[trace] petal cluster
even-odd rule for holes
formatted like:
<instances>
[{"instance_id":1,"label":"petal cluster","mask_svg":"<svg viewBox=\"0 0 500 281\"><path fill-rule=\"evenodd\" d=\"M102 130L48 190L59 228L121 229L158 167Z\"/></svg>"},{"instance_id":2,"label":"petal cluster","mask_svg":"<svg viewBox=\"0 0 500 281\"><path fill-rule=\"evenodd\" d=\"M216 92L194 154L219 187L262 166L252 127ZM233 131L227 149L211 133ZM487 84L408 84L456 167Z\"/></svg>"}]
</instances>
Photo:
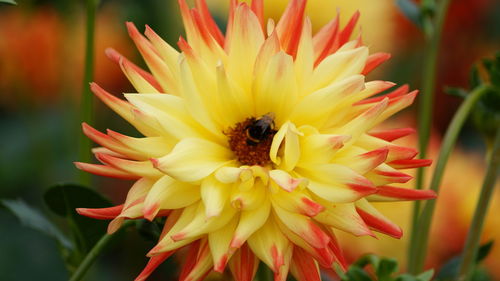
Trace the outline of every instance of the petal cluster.
<instances>
[{"instance_id":1,"label":"petal cluster","mask_svg":"<svg viewBox=\"0 0 500 281\"><path fill-rule=\"evenodd\" d=\"M226 33L222 33L211 16L204 0L197 0L194 8L179 0L187 38L180 37L178 44L179 51L169 45L147 26L143 36L132 23L126 23L129 33L149 68L148 73L110 48L107 53L121 68L138 93L124 94L126 101L116 97L93 83L91 87L96 96L137 129L144 137L131 137L109 130L104 134L83 123L84 133L100 146L93 151L100 164L76 163L78 168L96 174L135 181L122 205L104 209L78 209L80 214L99 219L111 219L108 232L115 232L126 219L167 217L159 242L148 254L151 260L136 280L144 280L163 261L180 248L188 247L188 256L180 275L180 280L200 280L211 271L222 272L228 267L237 281L252 280L260 261L271 268L277 280L285 280L290 272L299 280L320 280L319 268L331 269L334 265L347 266L334 233L340 230L359 236L375 236L374 231L400 238L403 231L372 206L371 201L419 200L433 198L435 193L398 187L412 177L399 170L429 165L431 161L415 159L417 150L391 143L396 139L412 133L413 129L374 130L375 126L412 103L416 94L404 86L393 89L394 84L386 81L365 81L365 75L390 57L384 53L371 54L360 38L353 35L359 14L354 14L346 26L340 26L338 16L314 35L305 12L306 0L292 0L278 22L263 19L263 0L254 0L250 5L232 0ZM259 119L271 115L273 132L265 151L268 160L242 165L236 156L240 151L229 145L229 131L242 122ZM248 151L260 144L249 136ZM248 125L237 132L241 137L248 133Z\"/></svg>"}]
</instances>

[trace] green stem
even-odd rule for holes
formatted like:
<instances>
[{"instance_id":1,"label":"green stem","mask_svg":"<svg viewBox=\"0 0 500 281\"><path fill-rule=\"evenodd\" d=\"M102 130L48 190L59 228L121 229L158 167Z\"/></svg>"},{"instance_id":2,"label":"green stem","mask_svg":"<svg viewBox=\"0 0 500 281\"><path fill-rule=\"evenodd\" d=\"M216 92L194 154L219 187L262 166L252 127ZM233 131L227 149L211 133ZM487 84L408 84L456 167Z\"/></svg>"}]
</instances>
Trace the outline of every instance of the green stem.
<instances>
[{"instance_id":1,"label":"green stem","mask_svg":"<svg viewBox=\"0 0 500 281\"><path fill-rule=\"evenodd\" d=\"M123 230L134 224L134 221L130 220L123 223L123 224L119 231L118 231L113 234L104 234L101 238L91 250L87 254L69 280L70 281L77 281L82 279L88 270L95 261L102 251L118 236L118 232Z\"/></svg>"},{"instance_id":2,"label":"green stem","mask_svg":"<svg viewBox=\"0 0 500 281\"><path fill-rule=\"evenodd\" d=\"M459 281L465 281L470 280L473 272L481 235L483 231L484 222L498 175L500 171L500 130L498 128L493 146L489 147L488 159L489 157L488 166L481 190L480 197L477 203L476 208L466 241L460 266L458 278Z\"/></svg>"},{"instance_id":3,"label":"green stem","mask_svg":"<svg viewBox=\"0 0 500 281\"><path fill-rule=\"evenodd\" d=\"M86 39L86 47L83 87L81 99L81 119L83 122L92 123L93 119L92 111L93 103L93 96L90 90L89 83L93 81L94 63L94 46L95 22L96 12L99 0L87 0L86 4L87 8ZM79 157L79 161L86 162L91 162L91 141L82 133L80 133ZM81 183L84 185L90 185L91 181L91 177L89 173L81 172L80 177Z\"/></svg>"},{"instance_id":4,"label":"green stem","mask_svg":"<svg viewBox=\"0 0 500 281\"><path fill-rule=\"evenodd\" d=\"M471 110L480 97L489 90L489 86L480 86L470 93L455 114L450 125L447 130L443 140L435 170L434 171L430 186L430 189L438 193L440 184L442 179L446 164L455 144L460 131ZM412 240L414 252L412 258L411 273L416 274L422 272L426 255L431 221L435 207L436 200L431 200L426 202L415 228L415 235Z\"/></svg>"},{"instance_id":5,"label":"green stem","mask_svg":"<svg viewBox=\"0 0 500 281\"><path fill-rule=\"evenodd\" d=\"M436 12L434 19L429 13L424 20L424 29L427 40L422 77L422 88L419 102L418 121L419 149L421 159L426 158L428 145L430 137L432 119L433 99L436 81L437 65L441 39L442 31L449 4L451 0L440 0ZM411 239L408 261L408 269L415 274L414 267L415 262L414 258L415 252L419 250L414 248L417 232L417 225L422 203L415 200L414 205L412 219ZM424 184L425 173L423 168L418 168L416 178L416 189L422 189ZM434 3L428 3L433 1L425 1L428 6Z\"/></svg>"}]
</instances>

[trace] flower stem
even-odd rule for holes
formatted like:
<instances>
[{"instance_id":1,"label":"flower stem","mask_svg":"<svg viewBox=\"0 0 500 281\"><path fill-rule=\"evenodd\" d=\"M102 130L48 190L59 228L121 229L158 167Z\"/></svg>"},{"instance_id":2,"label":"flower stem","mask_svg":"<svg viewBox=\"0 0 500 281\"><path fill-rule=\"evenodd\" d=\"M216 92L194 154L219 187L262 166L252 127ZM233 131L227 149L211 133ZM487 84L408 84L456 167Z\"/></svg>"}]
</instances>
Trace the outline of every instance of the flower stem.
<instances>
[{"instance_id":1,"label":"flower stem","mask_svg":"<svg viewBox=\"0 0 500 281\"><path fill-rule=\"evenodd\" d=\"M435 170L434 171L430 186L430 189L438 193L440 185L448 159L455 144L460 131L471 110L480 97L489 90L489 86L480 86L470 93L455 114L447 130L443 140ZM414 250L410 266L411 273L416 274L422 272L427 251L427 246L429 237L429 233L431 221L435 207L436 202L434 199L426 202L415 228L415 234L412 238L411 245Z\"/></svg>"},{"instance_id":2,"label":"flower stem","mask_svg":"<svg viewBox=\"0 0 500 281\"><path fill-rule=\"evenodd\" d=\"M86 35L86 48L83 85L81 100L81 121L92 123L93 119L92 111L93 103L93 97L88 84L93 81L94 67L94 48L95 20L96 12L99 0L87 0L86 3L87 12ZM80 133L79 152L79 161L86 162L91 162L91 141L82 133ZM82 172L80 174L80 182L84 185L90 185L91 181L90 173Z\"/></svg>"},{"instance_id":3,"label":"flower stem","mask_svg":"<svg viewBox=\"0 0 500 281\"><path fill-rule=\"evenodd\" d=\"M422 77L422 91L419 102L418 119L419 151L421 159L426 158L428 145L430 137L432 118L433 99L436 79L438 56L440 45L443 26L446 16L449 4L451 0L440 0L436 12L434 19L431 14L427 14L423 21L424 26L424 30L427 40ZM413 210L411 236L411 240L409 252L408 265L409 271L415 273L414 268L415 260L414 260L416 248L414 248L417 232L417 225L422 203L419 201L415 201ZM425 176L424 169L418 168L416 178L416 189L422 189ZM435 0L424 2L428 5L434 5Z\"/></svg>"},{"instance_id":4,"label":"flower stem","mask_svg":"<svg viewBox=\"0 0 500 281\"><path fill-rule=\"evenodd\" d=\"M87 254L69 280L70 281L77 281L82 279L88 270L95 261L99 255L106 247L108 245L117 237L118 232L123 230L134 224L134 221L130 220L125 222L119 230L113 234L107 234L103 235L99 241L95 245Z\"/></svg>"},{"instance_id":5,"label":"flower stem","mask_svg":"<svg viewBox=\"0 0 500 281\"><path fill-rule=\"evenodd\" d=\"M480 240L481 235L483 231L484 220L487 213L490 202L497 178L500 172L500 128L496 131L496 136L492 146L489 146L488 153L488 168L483 182L479 200L478 200L471 226L469 227L469 231L465 245L461 262L459 269L458 281L465 281L470 280L474 267Z\"/></svg>"}]
</instances>

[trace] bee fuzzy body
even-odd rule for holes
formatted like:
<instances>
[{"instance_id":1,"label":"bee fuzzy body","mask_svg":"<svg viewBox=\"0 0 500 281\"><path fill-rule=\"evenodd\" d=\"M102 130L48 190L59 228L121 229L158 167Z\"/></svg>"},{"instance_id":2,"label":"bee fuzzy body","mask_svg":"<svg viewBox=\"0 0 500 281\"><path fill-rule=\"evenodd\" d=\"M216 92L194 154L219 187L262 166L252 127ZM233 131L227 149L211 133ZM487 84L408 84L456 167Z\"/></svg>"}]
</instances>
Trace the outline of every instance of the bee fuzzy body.
<instances>
[{"instance_id":1,"label":"bee fuzzy body","mask_svg":"<svg viewBox=\"0 0 500 281\"><path fill-rule=\"evenodd\" d=\"M246 131L247 140L247 144L253 146L258 145L262 141L266 139L271 135L275 135L273 134L277 132L274 129L275 126L274 121L275 116L273 112L266 114L259 118L254 120L251 124L247 126Z\"/></svg>"}]
</instances>

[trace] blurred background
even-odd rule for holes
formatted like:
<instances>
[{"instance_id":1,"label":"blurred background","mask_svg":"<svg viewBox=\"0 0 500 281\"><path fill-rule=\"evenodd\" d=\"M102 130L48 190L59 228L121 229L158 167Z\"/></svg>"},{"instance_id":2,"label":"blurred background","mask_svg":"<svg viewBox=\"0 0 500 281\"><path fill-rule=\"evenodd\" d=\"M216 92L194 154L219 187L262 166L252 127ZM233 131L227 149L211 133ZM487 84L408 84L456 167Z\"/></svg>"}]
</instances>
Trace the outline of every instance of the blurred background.
<instances>
[{"instance_id":1,"label":"blurred background","mask_svg":"<svg viewBox=\"0 0 500 281\"><path fill-rule=\"evenodd\" d=\"M81 121L79 104L82 91L85 48L85 1L49 0L19 0L17 6L0 4L0 198L21 198L56 220L49 212L42 199L45 190L56 183L78 182L78 171L71 162L78 161L78 140L81 134ZM447 85L467 88L470 67L481 58L490 57L500 49L500 0L452 0L444 30L437 80L433 123L434 127L430 155L434 158L439 148L440 139L460 102L459 98L447 95L442 89ZM422 33L401 14L393 0L309 0L308 13L316 30L336 15L338 8L344 22L358 9L361 13L361 30L364 40L372 52L383 51L392 53L392 59L371 74L369 78L393 81L399 84L407 83L414 89L420 87L420 82L424 39ZM95 53L95 81L110 92L117 94L133 91L119 67L104 56L104 50L111 46L139 65L144 65L126 32L125 21L133 21L139 28L147 24L173 46L183 32L177 2L172 0L103 0L99 5L96 24ZM429 266L437 267L461 251L484 172L484 147L478 133L468 125L460 137L458 150L452 157L446 173L432 231ZM7 210L0 209L0 280L68 280L68 274L57 250L57 245L52 239L24 226ZM131 280L140 272L147 261L145 255L155 242L145 240L136 233L128 232L120 243L112 246L91 271L87 280ZM355 243L343 235L344 249L350 259L355 259L360 253L369 252L396 257L404 264L407 238L397 242L393 239L364 239ZM97 101L94 106L94 127L103 130L107 128L126 133L132 132L132 128ZM129 182L94 177L92 187L103 193L113 202L120 202L124 197ZM500 211L500 194L497 190L486 228L484 241L495 239L500 243L500 218L492 215ZM385 214L400 224L409 234L410 203L397 203L401 205L381 206ZM207 0L220 25L224 27L228 0ZM500 245L495 245L492 254L486 263L495 280L500 280ZM404 127L415 123L416 105L393 120L392 127ZM171 280L176 264L174 259L161 267L150 280ZM277 19L285 7L286 0L267 0L266 15ZM410 138L405 142L416 145L416 141Z\"/></svg>"}]
</instances>

